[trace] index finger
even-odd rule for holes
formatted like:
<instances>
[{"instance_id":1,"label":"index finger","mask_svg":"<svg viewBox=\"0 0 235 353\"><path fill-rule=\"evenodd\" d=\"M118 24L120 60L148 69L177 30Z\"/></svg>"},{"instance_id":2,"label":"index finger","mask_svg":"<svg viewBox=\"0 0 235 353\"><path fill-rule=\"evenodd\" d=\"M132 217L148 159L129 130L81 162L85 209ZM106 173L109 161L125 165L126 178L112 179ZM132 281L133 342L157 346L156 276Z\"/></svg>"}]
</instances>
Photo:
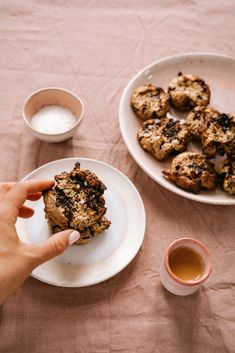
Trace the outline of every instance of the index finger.
<instances>
[{"instance_id":1,"label":"index finger","mask_svg":"<svg viewBox=\"0 0 235 353\"><path fill-rule=\"evenodd\" d=\"M29 194L31 194L45 190L50 188L54 185L54 181L52 180L31 180L27 181L23 181L15 183L9 191L4 197L4 201L6 201L10 205L19 209L24 203L27 198Z\"/></svg>"},{"instance_id":2,"label":"index finger","mask_svg":"<svg viewBox=\"0 0 235 353\"><path fill-rule=\"evenodd\" d=\"M12 188L12 186L16 184L16 182L0 182L0 201L6 193ZM38 192L28 195L27 199L31 201L35 201L39 199L42 195L40 191L36 191Z\"/></svg>"}]
</instances>

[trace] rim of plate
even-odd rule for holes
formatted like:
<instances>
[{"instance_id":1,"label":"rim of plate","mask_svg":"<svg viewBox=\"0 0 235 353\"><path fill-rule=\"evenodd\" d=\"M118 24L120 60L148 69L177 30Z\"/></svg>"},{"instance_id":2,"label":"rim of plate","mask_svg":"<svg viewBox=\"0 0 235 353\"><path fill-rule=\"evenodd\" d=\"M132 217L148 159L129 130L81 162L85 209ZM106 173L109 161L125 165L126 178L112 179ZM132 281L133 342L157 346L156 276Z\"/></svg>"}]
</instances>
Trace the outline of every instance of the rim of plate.
<instances>
[{"instance_id":1,"label":"rim of plate","mask_svg":"<svg viewBox=\"0 0 235 353\"><path fill-rule=\"evenodd\" d=\"M130 145L128 140L129 140L124 127L122 117L122 113L125 97L130 87L134 81L138 78L146 71L159 64L164 63L170 62L177 59L190 57L194 58L203 56L204 57L212 58L223 59L231 61L235 64L235 59L231 56L220 54L213 52L205 52L197 52L181 53L170 56L165 57L161 59L157 60L146 66L142 69L129 81L125 87L120 100L119 109L119 124L122 136L125 143L129 152L135 161L147 175L149 175L153 180L166 189L182 197L195 201L207 204L219 205L230 206L235 205L235 200L230 199L223 201L219 200L219 201L212 199L210 200L198 199L196 194L192 194L177 187L175 188L169 183L165 183L159 178L149 169L145 165L142 161L137 158Z\"/></svg>"},{"instance_id":2,"label":"rim of plate","mask_svg":"<svg viewBox=\"0 0 235 353\"><path fill-rule=\"evenodd\" d=\"M50 280L46 280L42 277L34 273L37 268L31 273L31 277L41 281L47 284L56 286L61 287L74 288L78 288L87 287L101 283L113 277L119 273L128 266L135 257L139 251L144 239L146 227L146 214L144 204L139 192L136 187L130 179L123 173L114 167L102 161L90 158L82 157L68 157L70 158L65 158L52 161L45 164L35 169L31 172L21 179L21 181L28 180L34 173L43 169L49 165L52 165L63 161L76 160L83 161L94 162L112 170L113 170L124 178L131 187L133 191L138 199L141 209L142 217L143 217L142 221L141 238L140 236L136 247L129 257L120 267L115 269L111 274L103 277L103 278L96 281L88 282L89 283L84 285L64 284L56 284Z\"/></svg>"}]
</instances>

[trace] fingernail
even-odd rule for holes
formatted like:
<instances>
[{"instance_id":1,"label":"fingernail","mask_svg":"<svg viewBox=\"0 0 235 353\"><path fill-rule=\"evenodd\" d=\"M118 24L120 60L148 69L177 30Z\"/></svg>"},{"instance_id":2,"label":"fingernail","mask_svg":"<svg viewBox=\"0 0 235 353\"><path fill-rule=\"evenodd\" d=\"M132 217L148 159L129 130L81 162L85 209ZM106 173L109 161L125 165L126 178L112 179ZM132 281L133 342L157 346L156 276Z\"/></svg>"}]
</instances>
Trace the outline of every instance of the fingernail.
<instances>
[{"instance_id":1,"label":"fingernail","mask_svg":"<svg viewBox=\"0 0 235 353\"><path fill-rule=\"evenodd\" d=\"M69 243L70 245L77 241L80 237L80 233L76 231L73 231L69 236Z\"/></svg>"}]
</instances>

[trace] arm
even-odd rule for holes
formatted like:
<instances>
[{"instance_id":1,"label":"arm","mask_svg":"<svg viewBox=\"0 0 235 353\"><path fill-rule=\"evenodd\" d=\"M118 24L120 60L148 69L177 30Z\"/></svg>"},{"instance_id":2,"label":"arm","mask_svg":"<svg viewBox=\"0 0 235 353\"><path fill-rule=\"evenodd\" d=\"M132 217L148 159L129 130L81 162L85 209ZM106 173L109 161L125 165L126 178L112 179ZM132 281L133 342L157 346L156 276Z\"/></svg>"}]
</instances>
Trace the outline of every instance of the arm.
<instances>
[{"instance_id":1,"label":"arm","mask_svg":"<svg viewBox=\"0 0 235 353\"><path fill-rule=\"evenodd\" d=\"M70 245L74 242L79 239L79 233L73 230L69 230L55 234L44 242L36 245L28 244L24 244L19 238L16 231L15 225L17 217L28 218L34 215L34 210L23 205L26 200L37 201L41 196L41 191L49 188L53 186L55 182L48 180L32 180L28 181L15 183L0 183L0 304L23 283L26 278L30 275L34 268L60 254Z\"/></svg>"}]
</instances>

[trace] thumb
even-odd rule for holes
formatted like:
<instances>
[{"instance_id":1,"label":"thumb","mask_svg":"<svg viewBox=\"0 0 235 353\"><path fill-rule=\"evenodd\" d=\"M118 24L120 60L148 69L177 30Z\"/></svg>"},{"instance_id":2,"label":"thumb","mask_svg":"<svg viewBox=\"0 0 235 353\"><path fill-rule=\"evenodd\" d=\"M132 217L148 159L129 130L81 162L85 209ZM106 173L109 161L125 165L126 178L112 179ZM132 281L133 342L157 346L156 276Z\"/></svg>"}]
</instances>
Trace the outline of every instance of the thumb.
<instances>
[{"instance_id":1,"label":"thumb","mask_svg":"<svg viewBox=\"0 0 235 353\"><path fill-rule=\"evenodd\" d=\"M66 249L80 238L80 236L79 232L72 230L67 230L57 233L53 234L52 236L42 243L35 246L37 249L37 253L38 265L39 265L63 253Z\"/></svg>"}]
</instances>

